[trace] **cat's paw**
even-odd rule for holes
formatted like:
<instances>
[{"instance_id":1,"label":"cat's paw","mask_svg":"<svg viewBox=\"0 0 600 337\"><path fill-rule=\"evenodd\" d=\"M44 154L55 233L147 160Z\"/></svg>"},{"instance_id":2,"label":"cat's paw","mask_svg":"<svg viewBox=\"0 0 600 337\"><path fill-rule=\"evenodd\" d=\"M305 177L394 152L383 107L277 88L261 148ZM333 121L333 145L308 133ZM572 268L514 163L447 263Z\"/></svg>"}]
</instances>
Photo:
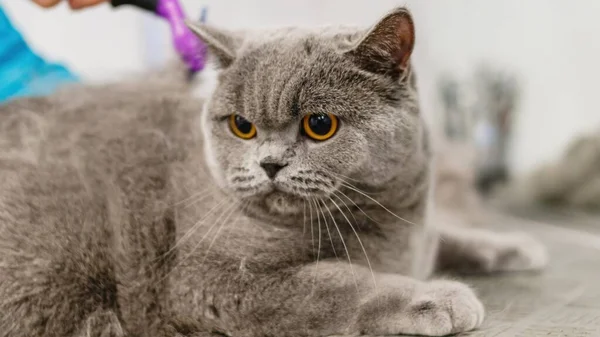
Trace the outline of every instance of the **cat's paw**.
<instances>
[{"instance_id":1,"label":"cat's paw","mask_svg":"<svg viewBox=\"0 0 600 337\"><path fill-rule=\"evenodd\" d=\"M537 270L543 269L548 263L549 257L546 247L540 242L529 235L521 232L497 234L494 244L490 245L483 249L482 257L485 259L486 269L490 272Z\"/></svg>"},{"instance_id":2,"label":"cat's paw","mask_svg":"<svg viewBox=\"0 0 600 337\"><path fill-rule=\"evenodd\" d=\"M372 303L360 314L358 335L397 335L401 334L431 336L443 336L470 331L480 326L484 317L484 307L475 294L467 285L457 282L440 280L420 284L409 298L404 298L407 294L403 292L386 294Z\"/></svg>"},{"instance_id":3,"label":"cat's paw","mask_svg":"<svg viewBox=\"0 0 600 337\"><path fill-rule=\"evenodd\" d=\"M462 283L450 281L433 281L426 284L424 290L418 294L408 305L405 317L400 320L402 325L406 326L405 331L399 331L399 333L423 335L428 336L443 336L473 330L482 324L484 317L484 307L471 288Z\"/></svg>"}]
</instances>

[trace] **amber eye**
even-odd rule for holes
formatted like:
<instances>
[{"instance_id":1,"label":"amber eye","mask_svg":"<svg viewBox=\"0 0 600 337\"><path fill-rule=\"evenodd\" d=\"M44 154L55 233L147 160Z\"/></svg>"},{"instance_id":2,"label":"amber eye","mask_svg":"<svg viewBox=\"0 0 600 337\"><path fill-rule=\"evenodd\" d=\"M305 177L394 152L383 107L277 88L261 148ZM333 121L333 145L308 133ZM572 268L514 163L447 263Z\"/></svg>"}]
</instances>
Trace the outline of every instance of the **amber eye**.
<instances>
[{"instance_id":1,"label":"amber eye","mask_svg":"<svg viewBox=\"0 0 600 337\"><path fill-rule=\"evenodd\" d=\"M305 134L309 137L313 139L318 141L322 141L326 140L330 138L334 135L337 130L338 126L338 120L336 116L331 114L310 114L303 117L302 127Z\"/></svg>"},{"instance_id":2,"label":"amber eye","mask_svg":"<svg viewBox=\"0 0 600 337\"><path fill-rule=\"evenodd\" d=\"M244 118L238 115L233 114L229 118L229 125L231 130L234 134L240 138L245 139L249 139L253 138L256 134L256 127L251 123Z\"/></svg>"}]
</instances>

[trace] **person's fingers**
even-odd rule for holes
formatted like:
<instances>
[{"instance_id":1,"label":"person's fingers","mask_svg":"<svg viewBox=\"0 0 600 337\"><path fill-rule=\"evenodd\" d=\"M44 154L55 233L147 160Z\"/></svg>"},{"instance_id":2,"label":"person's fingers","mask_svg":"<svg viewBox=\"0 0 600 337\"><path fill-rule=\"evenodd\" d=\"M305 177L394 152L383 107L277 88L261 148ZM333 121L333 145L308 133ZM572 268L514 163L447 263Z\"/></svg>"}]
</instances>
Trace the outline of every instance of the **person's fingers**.
<instances>
[{"instance_id":1,"label":"person's fingers","mask_svg":"<svg viewBox=\"0 0 600 337\"><path fill-rule=\"evenodd\" d=\"M107 0L68 0L69 4L72 9L81 9L87 7L96 5L106 1ZM44 8L49 8L58 4L63 0L33 0L33 2Z\"/></svg>"},{"instance_id":2,"label":"person's fingers","mask_svg":"<svg viewBox=\"0 0 600 337\"><path fill-rule=\"evenodd\" d=\"M69 0L69 4L72 9L80 9L99 4L106 1L107 0Z\"/></svg>"},{"instance_id":3,"label":"person's fingers","mask_svg":"<svg viewBox=\"0 0 600 337\"><path fill-rule=\"evenodd\" d=\"M61 0L33 0L33 2L40 6L45 8L49 8L54 6L61 2Z\"/></svg>"}]
</instances>

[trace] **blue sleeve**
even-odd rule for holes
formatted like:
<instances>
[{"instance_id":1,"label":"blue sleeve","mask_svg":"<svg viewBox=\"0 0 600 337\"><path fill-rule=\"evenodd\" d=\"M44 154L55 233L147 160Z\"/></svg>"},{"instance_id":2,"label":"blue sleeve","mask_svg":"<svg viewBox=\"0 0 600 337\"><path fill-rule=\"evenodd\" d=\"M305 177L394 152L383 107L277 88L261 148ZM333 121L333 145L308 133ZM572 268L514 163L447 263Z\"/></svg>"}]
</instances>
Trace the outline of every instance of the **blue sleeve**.
<instances>
[{"instance_id":1,"label":"blue sleeve","mask_svg":"<svg viewBox=\"0 0 600 337\"><path fill-rule=\"evenodd\" d=\"M78 78L65 67L59 64L46 62L45 60L32 51L19 32L14 28L6 14L0 5L0 102L13 98L25 96L33 96L46 95L52 93L63 85L70 83L78 82Z\"/></svg>"}]
</instances>

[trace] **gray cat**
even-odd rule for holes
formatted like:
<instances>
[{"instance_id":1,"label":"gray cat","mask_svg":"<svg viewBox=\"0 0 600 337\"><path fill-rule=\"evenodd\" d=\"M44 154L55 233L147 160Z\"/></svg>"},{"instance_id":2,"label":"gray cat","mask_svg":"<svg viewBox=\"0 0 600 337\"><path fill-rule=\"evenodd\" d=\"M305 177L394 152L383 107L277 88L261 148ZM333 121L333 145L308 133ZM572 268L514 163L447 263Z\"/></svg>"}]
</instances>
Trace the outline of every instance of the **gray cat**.
<instances>
[{"instance_id":1,"label":"gray cat","mask_svg":"<svg viewBox=\"0 0 600 337\"><path fill-rule=\"evenodd\" d=\"M234 32L192 24L192 28L209 46L221 68L216 89L202 111L183 82L159 77L134 83L96 87L75 88L51 97L17 100L0 108L0 337L113 336L199 337L204 336L305 336L414 334L438 336L476 329L484 318L483 306L469 286L450 280L426 280L436 268L472 272L539 269L547 262L544 248L531 238L518 234L496 234L482 230L431 224L431 150L419 110L415 78L409 62L416 35L409 11L400 8L383 17L372 29L281 30L256 34Z\"/></svg>"}]
</instances>

